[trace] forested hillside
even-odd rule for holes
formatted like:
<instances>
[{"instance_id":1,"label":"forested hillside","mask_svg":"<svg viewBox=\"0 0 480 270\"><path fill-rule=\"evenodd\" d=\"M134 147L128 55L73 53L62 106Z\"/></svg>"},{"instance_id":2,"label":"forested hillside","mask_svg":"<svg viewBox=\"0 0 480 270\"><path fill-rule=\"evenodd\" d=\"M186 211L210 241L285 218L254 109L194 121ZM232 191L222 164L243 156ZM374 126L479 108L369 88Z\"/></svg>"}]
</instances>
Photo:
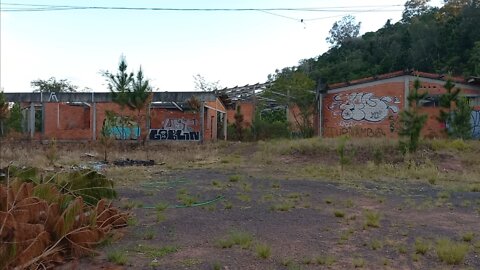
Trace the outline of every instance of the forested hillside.
<instances>
[{"instance_id":1,"label":"forested hillside","mask_svg":"<svg viewBox=\"0 0 480 270\"><path fill-rule=\"evenodd\" d=\"M317 82L321 79L323 83L330 83L353 80L360 78L399 70L412 69L426 72L441 73L448 73L465 76L480 75L480 0L447 0L442 8L433 8L428 6L428 0L410 0L406 2L402 20L394 24L388 21L379 31L366 33L362 36L345 38L331 47L329 51L315 58L301 60L298 67L286 68L270 78L277 78L283 74L296 70L304 73L313 80Z\"/></svg>"}]
</instances>

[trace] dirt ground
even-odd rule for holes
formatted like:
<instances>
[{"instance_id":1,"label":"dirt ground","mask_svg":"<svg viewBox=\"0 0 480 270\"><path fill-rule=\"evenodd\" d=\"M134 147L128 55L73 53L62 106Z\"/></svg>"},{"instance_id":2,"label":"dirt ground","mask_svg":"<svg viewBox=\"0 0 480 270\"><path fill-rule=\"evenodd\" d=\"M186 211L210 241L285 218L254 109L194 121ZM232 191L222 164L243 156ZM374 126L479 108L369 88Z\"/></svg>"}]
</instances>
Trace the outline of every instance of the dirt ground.
<instances>
[{"instance_id":1,"label":"dirt ground","mask_svg":"<svg viewBox=\"0 0 480 270\"><path fill-rule=\"evenodd\" d=\"M114 267L107 259L107 254L115 250L124 251L128 260L124 269L348 269L362 266L367 269L480 269L479 239L479 218L480 194L476 192L446 192L427 184L402 182L386 183L363 181L356 182L354 186L333 182L308 179L284 179L273 171L270 179L258 177L252 172L205 169L187 169L166 173L156 173L149 180L139 179L136 185L120 188L117 205L130 208L138 223L125 229L123 238L102 249L103 255L86 259L81 263L94 267ZM451 266L440 261L434 249L437 240L443 237L462 242L462 235L473 231L476 237L468 243L470 251L461 265ZM253 240L249 247L234 245L230 248L221 248L219 240L228 236L233 231L240 231L252 234ZM171 206L183 204L180 198L183 193L189 195L194 202L204 202L223 196L221 200L206 205L183 208L167 208L159 213L154 207L160 203L167 203ZM258 242L270 246L271 255L265 259L258 257L255 246ZM380 214L379 227L366 225L368 211ZM429 246L424 255L418 254L415 245L416 239L420 239ZM160 255L151 254L141 247L161 249L166 247L172 250Z\"/></svg>"},{"instance_id":2,"label":"dirt ground","mask_svg":"<svg viewBox=\"0 0 480 270\"><path fill-rule=\"evenodd\" d=\"M154 159L157 165L149 167L118 167L111 165L100 167L116 184L118 197L113 204L133 214L129 225L97 249L99 255L76 260L63 265L59 269L351 269L480 269L480 148L478 142L465 143L435 142L408 159L395 150L396 142L384 141L352 142L347 154L350 161L342 170L339 162L337 140L310 140L249 143L221 143L201 146L193 145L152 145L148 152L126 149L111 154L111 159L126 157L141 159ZM63 169L98 161L102 157L87 146L79 151L73 144L58 149L60 159L55 166ZM438 242L447 239L467 249L464 259L453 265L443 261L438 253ZM47 164L44 157L17 148L13 145L3 154L4 160L28 161L27 164ZM457 252L460 248L453 248L450 252Z\"/></svg>"}]
</instances>

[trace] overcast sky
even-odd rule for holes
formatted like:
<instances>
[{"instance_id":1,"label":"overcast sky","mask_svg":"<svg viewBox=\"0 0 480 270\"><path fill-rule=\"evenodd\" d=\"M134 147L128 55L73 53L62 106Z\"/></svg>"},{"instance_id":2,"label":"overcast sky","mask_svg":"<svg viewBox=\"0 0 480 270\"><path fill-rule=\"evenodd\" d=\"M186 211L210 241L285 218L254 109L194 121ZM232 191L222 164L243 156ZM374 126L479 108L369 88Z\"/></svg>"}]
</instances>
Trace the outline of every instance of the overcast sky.
<instances>
[{"instance_id":1,"label":"overcast sky","mask_svg":"<svg viewBox=\"0 0 480 270\"><path fill-rule=\"evenodd\" d=\"M103 69L115 72L121 54L125 55L130 70L137 71L140 65L156 90L163 91L194 91L194 74L201 74L208 81L220 81L220 86L229 87L266 81L268 75L281 68L296 65L299 60L317 56L327 51L329 46L325 40L332 25L344 15L351 14L362 23L361 34L379 29L389 18L395 22L400 19L405 0L365 0L361 1L329 0L239 0L223 1L217 0L203 1L195 0L147 1L68 0L61 1L49 0L23 1L1 0L1 57L0 86L7 92L32 92L31 81L37 79L47 79L52 76L58 79L67 79L80 88L88 87L98 92L107 91L105 80L99 73ZM37 4L83 6L170 8L317 8L325 11L274 11L270 13L259 11L162 11L140 10L80 10L7 12L6 9L17 9L26 7L8 4ZM439 5L442 0L433 0L432 4ZM336 13L333 9L342 10Z\"/></svg>"}]
</instances>

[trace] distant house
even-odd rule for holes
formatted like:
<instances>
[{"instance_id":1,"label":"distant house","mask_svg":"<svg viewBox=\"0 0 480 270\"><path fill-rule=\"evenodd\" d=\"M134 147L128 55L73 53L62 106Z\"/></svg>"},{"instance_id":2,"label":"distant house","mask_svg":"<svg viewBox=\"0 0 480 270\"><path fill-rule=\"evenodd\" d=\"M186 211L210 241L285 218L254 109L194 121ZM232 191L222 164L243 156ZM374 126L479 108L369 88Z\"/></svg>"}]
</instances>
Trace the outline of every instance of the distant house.
<instances>
[{"instance_id":1,"label":"distant house","mask_svg":"<svg viewBox=\"0 0 480 270\"><path fill-rule=\"evenodd\" d=\"M420 92L428 92L428 97L421 102L421 112L428 114L428 120L421 133L427 137L441 137L446 136L443 132L445 127L437 120L440 110L438 103L440 95L446 92L443 86L447 80L447 76L421 72L406 72L400 71L357 80L329 85L326 92L323 96L322 108L320 116L321 132L325 137L333 137L347 134L354 137L397 137L399 128L399 112L408 107L407 95L413 87L413 83L417 78L421 84ZM474 109L472 113L472 134L474 138L480 138L480 80L476 78L466 79L458 77L454 77L450 78L455 84L455 88L461 88L460 95L467 97Z\"/></svg>"}]
</instances>

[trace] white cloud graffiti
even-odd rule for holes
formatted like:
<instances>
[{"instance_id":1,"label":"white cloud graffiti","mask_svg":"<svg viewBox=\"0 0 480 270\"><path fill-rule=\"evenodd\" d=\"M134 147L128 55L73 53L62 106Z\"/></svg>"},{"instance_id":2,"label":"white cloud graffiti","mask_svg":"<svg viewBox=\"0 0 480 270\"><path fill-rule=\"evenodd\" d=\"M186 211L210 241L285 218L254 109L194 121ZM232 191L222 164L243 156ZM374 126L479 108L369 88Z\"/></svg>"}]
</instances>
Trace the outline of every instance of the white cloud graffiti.
<instances>
[{"instance_id":1,"label":"white cloud graffiti","mask_svg":"<svg viewBox=\"0 0 480 270\"><path fill-rule=\"evenodd\" d=\"M394 113L398 113L399 109L397 105L393 105L400 103L399 98L387 96L381 97L377 97L372 93L351 93L342 97L342 94L336 95L333 102L329 108L331 110L338 108L342 110L341 115L344 120L353 120L357 121L364 120L372 122L377 122L381 121L387 117L390 109Z\"/></svg>"}]
</instances>

